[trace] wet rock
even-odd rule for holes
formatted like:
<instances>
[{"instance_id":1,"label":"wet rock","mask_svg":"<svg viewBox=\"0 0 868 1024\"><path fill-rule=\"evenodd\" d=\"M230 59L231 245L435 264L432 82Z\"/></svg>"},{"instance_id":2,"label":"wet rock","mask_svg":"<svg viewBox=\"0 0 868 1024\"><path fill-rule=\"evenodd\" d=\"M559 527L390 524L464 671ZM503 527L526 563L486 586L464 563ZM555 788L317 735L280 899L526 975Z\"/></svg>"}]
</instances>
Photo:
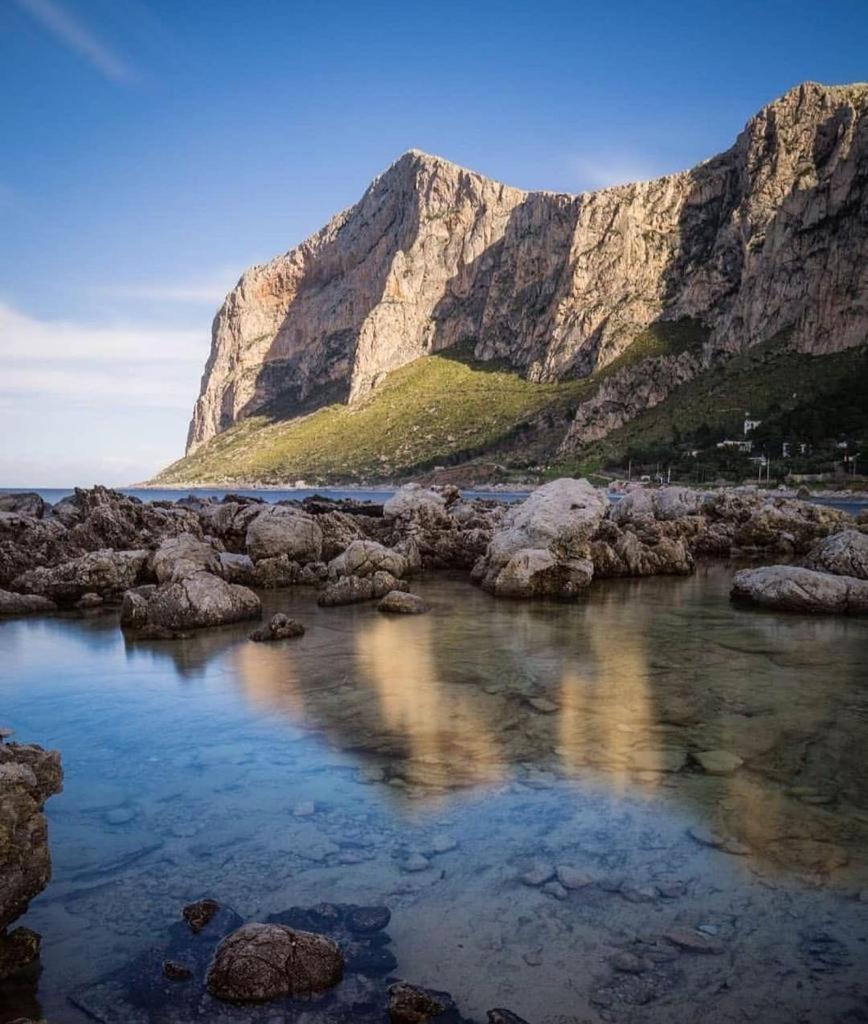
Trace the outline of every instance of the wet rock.
<instances>
[{"instance_id":1,"label":"wet rock","mask_svg":"<svg viewBox=\"0 0 868 1024\"><path fill-rule=\"evenodd\" d=\"M413 873L426 870L431 867L431 863L425 856L420 853L412 853L403 860L401 864L402 871Z\"/></svg>"},{"instance_id":2,"label":"wet rock","mask_svg":"<svg viewBox=\"0 0 868 1024\"><path fill-rule=\"evenodd\" d=\"M392 591L406 589L407 585L386 572L376 572L368 577L345 576L327 585L318 597L318 604L323 607L339 606L383 598Z\"/></svg>"},{"instance_id":3,"label":"wet rock","mask_svg":"<svg viewBox=\"0 0 868 1024\"><path fill-rule=\"evenodd\" d=\"M663 938L680 949L691 953L717 955L724 952L724 947L722 943L714 938L693 929L678 927L671 929L663 934Z\"/></svg>"},{"instance_id":4,"label":"wet rock","mask_svg":"<svg viewBox=\"0 0 868 1024\"><path fill-rule=\"evenodd\" d=\"M153 627L172 632L216 626L259 617L261 613L260 600L254 592L243 586L226 583L222 578L203 571L198 571L183 579L161 585L151 590L141 588L125 595L121 611L121 624L132 629L144 629Z\"/></svg>"},{"instance_id":5,"label":"wet rock","mask_svg":"<svg viewBox=\"0 0 868 1024\"><path fill-rule=\"evenodd\" d=\"M642 957L628 951L623 951L615 955L612 961L612 965L615 970L622 973L635 974L641 974L649 968L648 962Z\"/></svg>"},{"instance_id":6,"label":"wet rock","mask_svg":"<svg viewBox=\"0 0 868 1024\"><path fill-rule=\"evenodd\" d=\"M853 529L849 529L830 535L813 546L803 562L805 567L824 572L868 581L868 534Z\"/></svg>"},{"instance_id":7,"label":"wet rock","mask_svg":"<svg viewBox=\"0 0 868 1024\"><path fill-rule=\"evenodd\" d=\"M46 613L56 610L57 606L55 602L46 597L35 594L21 594L0 589L0 616L11 616Z\"/></svg>"},{"instance_id":8,"label":"wet rock","mask_svg":"<svg viewBox=\"0 0 868 1024\"><path fill-rule=\"evenodd\" d=\"M406 574L408 567L407 559L401 554L375 541L358 539L351 542L345 551L330 562L328 568L330 578L336 579L342 576L366 577L378 572L387 572L398 579Z\"/></svg>"},{"instance_id":9,"label":"wet rock","mask_svg":"<svg viewBox=\"0 0 868 1024\"><path fill-rule=\"evenodd\" d=\"M132 809L127 807L120 807L118 808L113 808L105 812L102 819L108 824L114 826L126 824L135 819L136 815Z\"/></svg>"},{"instance_id":10,"label":"wet rock","mask_svg":"<svg viewBox=\"0 0 868 1024\"><path fill-rule=\"evenodd\" d=\"M847 576L839 576L791 565L776 565L755 569L741 570L735 574L731 594L733 600L757 605L777 610L808 613L868 614L868 581Z\"/></svg>"},{"instance_id":11,"label":"wet rock","mask_svg":"<svg viewBox=\"0 0 868 1024\"><path fill-rule=\"evenodd\" d=\"M181 981L188 980L192 975L192 971L184 965L174 961L166 960L162 964L163 974L169 979L175 981Z\"/></svg>"},{"instance_id":12,"label":"wet rock","mask_svg":"<svg viewBox=\"0 0 868 1024\"><path fill-rule=\"evenodd\" d=\"M459 846L457 839L447 834L443 833L434 836L431 842L430 849L430 853L441 855L455 850Z\"/></svg>"},{"instance_id":13,"label":"wet rock","mask_svg":"<svg viewBox=\"0 0 868 1024\"><path fill-rule=\"evenodd\" d=\"M567 898L567 890L559 881L553 880L541 886L541 890L545 893L559 900L563 900Z\"/></svg>"},{"instance_id":14,"label":"wet rock","mask_svg":"<svg viewBox=\"0 0 868 1024\"><path fill-rule=\"evenodd\" d=\"M267 624L249 634L249 639L258 642L276 641L301 637L305 632L305 628L298 622L283 613L276 613Z\"/></svg>"},{"instance_id":15,"label":"wet rock","mask_svg":"<svg viewBox=\"0 0 868 1024\"><path fill-rule=\"evenodd\" d=\"M488 1024L528 1024L527 1021L511 1011L501 1008L495 1008L487 1011L487 1018Z\"/></svg>"},{"instance_id":16,"label":"wet rock","mask_svg":"<svg viewBox=\"0 0 868 1024\"><path fill-rule=\"evenodd\" d=\"M105 597L116 597L135 586L144 570L148 559L148 552L144 550L116 550L102 549L89 552L77 558L53 566L36 568L17 577L11 584L11 588L19 593L40 595L58 603L73 603L90 591Z\"/></svg>"},{"instance_id":17,"label":"wet rock","mask_svg":"<svg viewBox=\"0 0 868 1024\"><path fill-rule=\"evenodd\" d=\"M568 890L579 890L587 887L593 884L593 878L588 874L582 870L566 864L556 866L556 873L558 881Z\"/></svg>"},{"instance_id":18,"label":"wet rock","mask_svg":"<svg viewBox=\"0 0 868 1024\"><path fill-rule=\"evenodd\" d=\"M185 920L194 934L200 933L216 915L220 909L220 905L214 900L210 898L204 898L184 906L182 913Z\"/></svg>"},{"instance_id":19,"label":"wet rock","mask_svg":"<svg viewBox=\"0 0 868 1024\"><path fill-rule=\"evenodd\" d=\"M297 803L293 809L293 815L296 817L309 817L315 815L316 811L316 806L314 801L304 801Z\"/></svg>"},{"instance_id":20,"label":"wet rock","mask_svg":"<svg viewBox=\"0 0 868 1024\"><path fill-rule=\"evenodd\" d=\"M554 877L555 873L554 866L544 861L534 861L524 870L520 876L520 881L525 885L532 887L537 887L543 885Z\"/></svg>"},{"instance_id":21,"label":"wet rock","mask_svg":"<svg viewBox=\"0 0 868 1024\"><path fill-rule=\"evenodd\" d=\"M425 613L430 609L427 604L420 596L397 590L392 590L381 599L377 607L380 612L395 614L408 614L413 615Z\"/></svg>"},{"instance_id":22,"label":"wet rock","mask_svg":"<svg viewBox=\"0 0 868 1024\"><path fill-rule=\"evenodd\" d=\"M102 597L98 594L90 592L84 594L76 603L77 609L86 610L96 608L101 606L104 602Z\"/></svg>"},{"instance_id":23,"label":"wet rock","mask_svg":"<svg viewBox=\"0 0 868 1024\"><path fill-rule=\"evenodd\" d=\"M633 770L650 772L671 773L680 771L687 762L687 751L676 748L661 748L657 749L634 750L630 756L630 765Z\"/></svg>"},{"instance_id":24,"label":"wet rock","mask_svg":"<svg viewBox=\"0 0 868 1024\"><path fill-rule=\"evenodd\" d=\"M709 750L694 753L692 756L706 774L723 776L732 775L743 765L743 759L734 753L724 750Z\"/></svg>"},{"instance_id":25,"label":"wet rock","mask_svg":"<svg viewBox=\"0 0 868 1024\"><path fill-rule=\"evenodd\" d=\"M26 927L19 927L9 932L0 929L0 981L16 974L35 962L39 958L41 938L37 933Z\"/></svg>"},{"instance_id":26,"label":"wet rock","mask_svg":"<svg viewBox=\"0 0 868 1024\"><path fill-rule=\"evenodd\" d=\"M389 988L389 1017L392 1024L424 1024L432 1018L443 1013L449 1008L450 1002L440 993L435 993L400 981Z\"/></svg>"},{"instance_id":27,"label":"wet rock","mask_svg":"<svg viewBox=\"0 0 868 1024\"><path fill-rule=\"evenodd\" d=\"M261 510L246 528L246 551L256 563L261 559L285 555L300 563L321 561L322 552L322 532L316 518L296 508L279 505L270 505Z\"/></svg>"},{"instance_id":28,"label":"wet rock","mask_svg":"<svg viewBox=\"0 0 868 1024\"><path fill-rule=\"evenodd\" d=\"M41 892L51 877L51 865L46 820L42 808L49 797L62 790L62 773L59 754L34 745L2 743L0 747L0 937L3 941L2 958L8 970L19 969L28 955L38 953L38 941L28 929L19 929L10 936L6 935L7 926L26 911L30 900Z\"/></svg>"},{"instance_id":29,"label":"wet rock","mask_svg":"<svg viewBox=\"0 0 868 1024\"><path fill-rule=\"evenodd\" d=\"M746 855L750 853L750 848L733 837L728 835L715 827L697 824L692 826L688 829L688 835L701 845L721 850L734 855Z\"/></svg>"},{"instance_id":30,"label":"wet rock","mask_svg":"<svg viewBox=\"0 0 868 1024\"><path fill-rule=\"evenodd\" d=\"M252 923L243 926L224 939L218 946L207 975L207 986L210 993L219 999L236 1002L266 1001L287 996L308 996L329 989L341 980L344 967L343 957L336 943L322 935L293 929L284 925Z\"/></svg>"},{"instance_id":31,"label":"wet rock","mask_svg":"<svg viewBox=\"0 0 868 1024\"><path fill-rule=\"evenodd\" d=\"M391 919L391 912L387 906L362 906L352 908L347 915L346 922L349 929L354 933L367 934L381 931L387 927Z\"/></svg>"}]
</instances>

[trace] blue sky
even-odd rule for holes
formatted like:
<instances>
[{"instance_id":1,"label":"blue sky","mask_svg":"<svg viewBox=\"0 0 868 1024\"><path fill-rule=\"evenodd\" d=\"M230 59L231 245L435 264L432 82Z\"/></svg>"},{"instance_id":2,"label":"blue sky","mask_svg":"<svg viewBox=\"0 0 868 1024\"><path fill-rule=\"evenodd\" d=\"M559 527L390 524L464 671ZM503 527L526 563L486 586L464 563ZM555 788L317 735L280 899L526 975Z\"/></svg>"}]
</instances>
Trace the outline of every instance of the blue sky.
<instances>
[{"instance_id":1,"label":"blue sky","mask_svg":"<svg viewBox=\"0 0 868 1024\"><path fill-rule=\"evenodd\" d=\"M868 3L864 0L705 2L611 0L607 3L364 3L216 0L0 0L0 121L0 485L57 485L140 480L182 453L187 421L209 345L211 320L224 294L246 266L286 250L358 198L371 178L411 146L433 152L517 186L576 191L682 169L729 146L748 117L776 96L806 78L835 84L868 79Z\"/></svg>"}]
</instances>

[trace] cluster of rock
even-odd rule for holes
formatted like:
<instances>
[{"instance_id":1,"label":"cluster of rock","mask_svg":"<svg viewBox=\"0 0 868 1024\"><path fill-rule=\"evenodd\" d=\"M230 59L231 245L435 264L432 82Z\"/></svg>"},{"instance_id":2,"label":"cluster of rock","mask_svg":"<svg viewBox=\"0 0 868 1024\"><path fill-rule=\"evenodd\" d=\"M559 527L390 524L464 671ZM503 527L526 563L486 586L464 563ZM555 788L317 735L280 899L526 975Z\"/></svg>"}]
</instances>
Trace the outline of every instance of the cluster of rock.
<instances>
[{"instance_id":1,"label":"cluster of rock","mask_svg":"<svg viewBox=\"0 0 868 1024\"><path fill-rule=\"evenodd\" d=\"M868 534L848 528L819 541L808 553L802 565L775 565L739 571L734 577L732 595L734 600L777 610L813 613L868 614Z\"/></svg>"},{"instance_id":2,"label":"cluster of rock","mask_svg":"<svg viewBox=\"0 0 868 1024\"><path fill-rule=\"evenodd\" d=\"M244 1008L252 1020L301 1020L311 1016L311 998L316 998L316 1019L375 1024L388 1020L395 1024L469 1024L448 993L426 989L397 978L393 973L398 966L386 930L392 915L387 907L323 903L311 908L294 907L259 922L244 923L235 912L208 898L184 907L183 920L172 928L165 948L145 951L131 964L76 992L71 1001L96 1021L135 1020L147 1024L168 1020L223 1019L227 1003ZM502 1008L488 1011L488 1024L527 1024L515 1014Z\"/></svg>"},{"instance_id":3,"label":"cluster of rock","mask_svg":"<svg viewBox=\"0 0 868 1024\"><path fill-rule=\"evenodd\" d=\"M0 730L0 979L7 977L33 961L39 954L39 936L28 928L20 927L8 932L8 926L25 912L31 899L40 893L50 879L51 865L46 823L43 807L48 798L62 790L62 772L59 753L36 746L2 742L6 730Z\"/></svg>"},{"instance_id":4,"label":"cluster of rock","mask_svg":"<svg viewBox=\"0 0 868 1024\"><path fill-rule=\"evenodd\" d=\"M121 625L140 637L170 638L195 629L261 617L261 602L255 591L299 584L316 588L318 604L327 607L377 600L382 612L419 613L427 606L409 591L411 578L424 569L468 569L473 580L496 597L573 600L596 578L691 573L698 557L806 558L812 571L853 579L865 568L851 538L864 539L847 513L812 503L745 490L703 492L686 488L631 489L616 502L586 481L563 478L538 488L519 504L463 498L455 487L428 488L410 483L381 505L319 498L271 503L243 496L146 502L101 487L78 491L52 508L33 494L6 495L0 512L0 614L17 614L121 602ZM298 624L274 622L255 638L272 639L298 635ZM847 610L859 610L861 587L850 584L838 603ZM815 543L836 534L827 548L813 550Z\"/></svg>"}]
</instances>

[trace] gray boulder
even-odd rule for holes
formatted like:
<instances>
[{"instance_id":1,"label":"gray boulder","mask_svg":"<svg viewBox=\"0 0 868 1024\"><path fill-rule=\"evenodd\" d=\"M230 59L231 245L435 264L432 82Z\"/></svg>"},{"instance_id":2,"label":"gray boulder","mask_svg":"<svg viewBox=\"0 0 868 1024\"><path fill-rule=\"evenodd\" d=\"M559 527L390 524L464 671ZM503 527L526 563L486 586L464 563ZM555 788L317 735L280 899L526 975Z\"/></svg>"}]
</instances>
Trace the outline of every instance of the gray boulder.
<instances>
[{"instance_id":1,"label":"gray boulder","mask_svg":"<svg viewBox=\"0 0 868 1024\"><path fill-rule=\"evenodd\" d=\"M778 565L744 570L735 574L731 594L732 599L778 610L813 613L868 614L868 581L845 576L840 576L792 565Z\"/></svg>"},{"instance_id":2,"label":"gray boulder","mask_svg":"<svg viewBox=\"0 0 868 1024\"><path fill-rule=\"evenodd\" d=\"M207 986L210 993L219 999L236 1002L262 1002L289 996L306 997L325 991L338 983L343 976L344 960L338 945L327 937L311 932L296 930L280 924L250 923L239 928L219 943L207 975Z\"/></svg>"},{"instance_id":3,"label":"gray boulder","mask_svg":"<svg viewBox=\"0 0 868 1024\"><path fill-rule=\"evenodd\" d=\"M248 526L246 536L247 552L254 561L285 555L298 563L321 561L323 539L321 530L315 518L293 507L272 505L261 510Z\"/></svg>"},{"instance_id":4,"label":"gray boulder","mask_svg":"<svg viewBox=\"0 0 868 1024\"><path fill-rule=\"evenodd\" d=\"M0 511L38 518L42 518L52 507L35 492L15 492L13 493L0 493Z\"/></svg>"},{"instance_id":5,"label":"gray boulder","mask_svg":"<svg viewBox=\"0 0 868 1024\"><path fill-rule=\"evenodd\" d=\"M408 569L408 562L404 555L375 541L358 539L351 542L345 551L330 562L328 568L330 578L335 579L342 576L355 576L364 577L372 575L378 571L387 572L397 578L404 576Z\"/></svg>"},{"instance_id":6,"label":"gray boulder","mask_svg":"<svg viewBox=\"0 0 868 1024\"><path fill-rule=\"evenodd\" d=\"M39 567L24 573L14 579L11 588L21 593L41 595L59 603L71 603L78 600L87 593L96 593L103 597L118 596L138 582L147 564L149 553L145 550L119 550L103 549L89 552L77 558L52 566Z\"/></svg>"},{"instance_id":7,"label":"gray boulder","mask_svg":"<svg viewBox=\"0 0 868 1024\"><path fill-rule=\"evenodd\" d=\"M190 533L184 533L163 541L153 554L151 561L152 570L159 583L181 580L201 570L217 575L221 574L222 567L218 552L211 546Z\"/></svg>"},{"instance_id":8,"label":"gray boulder","mask_svg":"<svg viewBox=\"0 0 868 1024\"><path fill-rule=\"evenodd\" d=\"M300 637L305 633L304 627L298 622L283 613L275 613L269 622L251 633L249 637L251 641L262 642L275 641Z\"/></svg>"},{"instance_id":9,"label":"gray boulder","mask_svg":"<svg viewBox=\"0 0 868 1024\"><path fill-rule=\"evenodd\" d=\"M255 585L254 563L248 555L222 551L219 555L220 569L219 573L227 582L250 586Z\"/></svg>"},{"instance_id":10,"label":"gray boulder","mask_svg":"<svg viewBox=\"0 0 868 1024\"><path fill-rule=\"evenodd\" d=\"M246 587L228 583L221 578L205 571L198 571L184 578L152 587L139 587L125 594L121 612L121 624L128 628L169 635L186 630L217 626L260 617L261 604L257 595Z\"/></svg>"},{"instance_id":11,"label":"gray boulder","mask_svg":"<svg viewBox=\"0 0 868 1024\"><path fill-rule=\"evenodd\" d=\"M868 580L868 535L854 529L848 529L831 535L821 540L811 548L803 563L808 568L843 576L848 576L863 580Z\"/></svg>"}]
</instances>

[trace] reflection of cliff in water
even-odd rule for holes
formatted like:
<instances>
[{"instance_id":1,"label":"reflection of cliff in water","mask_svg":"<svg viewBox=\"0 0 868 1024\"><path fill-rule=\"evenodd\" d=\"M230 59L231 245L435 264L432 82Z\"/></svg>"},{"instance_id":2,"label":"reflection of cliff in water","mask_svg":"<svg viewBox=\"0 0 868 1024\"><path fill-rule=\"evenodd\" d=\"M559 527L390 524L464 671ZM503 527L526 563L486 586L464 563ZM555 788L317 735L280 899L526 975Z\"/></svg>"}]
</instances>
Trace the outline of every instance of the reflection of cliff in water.
<instances>
[{"instance_id":1,"label":"reflection of cliff in water","mask_svg":"<svg viewBox=\"0 0 868 1024\"><path fill-rule=\"evenodd\" d=\"M822 870L843 860L864 827L847 810L868 811L868 785L860 761L868 735L868 697L862 684L860 652L868 633L865 623L760 614L733 609L727 601L728 572L712 568L691 578L616 582L593 587L585 604L566 606L498 602L468 586L434 579L421 585L436 607L428 617L384 618L371 605L323 612L310 606L288 609L311 625L303 643L276 646L241 644L232 655L245 694L256 704L320 731L339 749L356 751L368 768L381 768L408 796L424 799L450 790L492 784L513 777L536 786L571 779L625 789L664 790L702 810L702 820L776 860L794 860L807 871ZM693 753L720 749L743 757L745 766L730 776L712 777L698 770Z\"/></svg>"}]
</instances>

